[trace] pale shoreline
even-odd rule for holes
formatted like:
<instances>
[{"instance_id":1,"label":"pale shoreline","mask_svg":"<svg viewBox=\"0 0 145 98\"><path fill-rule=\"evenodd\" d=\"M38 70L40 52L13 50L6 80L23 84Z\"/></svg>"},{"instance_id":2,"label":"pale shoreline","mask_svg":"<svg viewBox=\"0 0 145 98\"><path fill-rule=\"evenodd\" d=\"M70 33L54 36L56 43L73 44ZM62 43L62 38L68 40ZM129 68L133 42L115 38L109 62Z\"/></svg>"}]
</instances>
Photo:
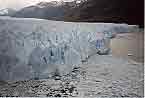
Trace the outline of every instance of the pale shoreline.
<instances>
[{"instance_id":1,"label":"pale shoreline","mask_svg":"<svg viewBox=\"0 0 145 98\"><path fill-rule=\"evenodd\" d=\"M115 56L127 59L131 59L137 62L139 62L143 63L144 59L144 34L143 32L138 32L134 33L123 33L117 34L117 36L111 40L111 51L113 56Z\"/></svg>"}]
</instances>

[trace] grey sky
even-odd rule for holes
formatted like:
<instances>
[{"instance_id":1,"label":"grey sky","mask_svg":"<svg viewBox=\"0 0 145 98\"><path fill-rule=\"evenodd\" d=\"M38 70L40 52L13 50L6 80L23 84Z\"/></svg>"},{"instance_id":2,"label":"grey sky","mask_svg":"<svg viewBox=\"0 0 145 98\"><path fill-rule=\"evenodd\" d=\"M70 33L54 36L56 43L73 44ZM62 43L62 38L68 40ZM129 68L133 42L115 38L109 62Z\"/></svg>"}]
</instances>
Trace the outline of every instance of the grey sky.
<instances>
[{"instance_id":1,"label":"grey sky","mask_svg":"<svg viewBox=\"0 0 145 98\"><path fill-rule=\"evenodd\" d=\"M18 9L22 8L26 6L33 5L41 1L49 1L47 2L52 1L61 1L59 0L0 0L0 9L5 8L9 8ZM73 1L71 0L62 0L65 1Z\"/></svg>"}]
</instances>

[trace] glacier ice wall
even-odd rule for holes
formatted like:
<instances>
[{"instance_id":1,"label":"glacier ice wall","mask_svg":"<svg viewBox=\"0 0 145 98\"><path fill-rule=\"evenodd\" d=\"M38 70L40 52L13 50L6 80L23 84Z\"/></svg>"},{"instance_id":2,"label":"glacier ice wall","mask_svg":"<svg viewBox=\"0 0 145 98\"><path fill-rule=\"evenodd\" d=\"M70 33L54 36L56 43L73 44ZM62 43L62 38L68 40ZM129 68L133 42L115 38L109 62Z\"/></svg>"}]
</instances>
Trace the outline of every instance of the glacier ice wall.
<instances>
[{"instance_id":1,"label":"glacier ice wall","mask_svg":"<svg viewBox=\"0 0 145 98\"><path fill-rule=\"evenodd\" d=\"M71 22L53 21L38 19L25 19L2 17L0 20L0 80L15 80L32 79L36 77L41 78L47 78L49 74L55 72L57 68L60 74L66 74L72 69L73 65L78 65L83 63L88 57L92 55L96 55L97 51L106 52L109 48L110 43L110 39L115 33L128 32L132 32L138 26L130 26L126 24L103 23L75 23ZM95 34L99 32L104 35L100 37Z\"/></svg>"}]
</instances>

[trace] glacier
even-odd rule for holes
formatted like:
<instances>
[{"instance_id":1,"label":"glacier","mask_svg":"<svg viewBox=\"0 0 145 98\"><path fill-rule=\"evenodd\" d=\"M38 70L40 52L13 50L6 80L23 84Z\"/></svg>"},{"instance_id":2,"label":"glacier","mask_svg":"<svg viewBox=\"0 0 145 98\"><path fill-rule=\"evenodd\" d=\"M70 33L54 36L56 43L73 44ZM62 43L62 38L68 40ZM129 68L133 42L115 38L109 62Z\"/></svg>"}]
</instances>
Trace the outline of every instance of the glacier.
<instances>
[{"instance_id":1,"label":"glacier","mask_svg":"<svg viewBox=\"0 0 145 98\"><path fill-rule=\"evenodd\" d=\"M69 73L75 64L76 65L82 64L88 60L90 56L104 54L109 54L110 48L110 39L115 36L116 33L133 32L138 30L138 26L134 25L123 24L107 23L85 23L77 22L79 23L71 22L55 21L39 19L27 18L28 19L22 18L0 17L0 80L18 80L40 78L48 78L49 74L54 73L57 69L61 75Z\"/></svg>"}]
</instances>

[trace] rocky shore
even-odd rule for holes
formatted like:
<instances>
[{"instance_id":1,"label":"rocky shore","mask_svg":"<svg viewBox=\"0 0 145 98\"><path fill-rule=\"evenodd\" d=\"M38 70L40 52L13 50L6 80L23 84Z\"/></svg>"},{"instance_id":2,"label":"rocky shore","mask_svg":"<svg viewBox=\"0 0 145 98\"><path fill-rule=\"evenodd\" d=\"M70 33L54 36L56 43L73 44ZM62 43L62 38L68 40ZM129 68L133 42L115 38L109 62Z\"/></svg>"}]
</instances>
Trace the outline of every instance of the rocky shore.
<instances>
[{"instance_id":1,"label":"rocky shore","mask_svg":"<svg viewBox=\"0 0 145 98\"><path fill-rule=\"evenodd\" d=\"M129 60L119 65L119 62L123 62L118 60L116 64L115 60L112 64L108 63L111 62L111 56L109 57L104 57L104 61L105 63L105 59L110 60L105 64L92 64L88 65L86 64L78 66L75 66L72 71L68 74L64 76L59 76L58 74L54 74L50 79L32 80L18 81L6 81L8 82L1 81L0 84L0 96L4 97L7 96L11 96L18 97L16 96L23 97L131 97L143 97L143 64L137 63L133 61ZM91 58L96 58L95 56Z\"/></svg>"},{"instance_id":2,"label":"rocky shore","mask_svg":"<svg viewBox=\"0 0 145 98\"><path fill-rule=\"evenodd\" d=\"M31 97L37 96L50 97L67 97L69 96L74 97L78 96L78 93L77 86L80 81L80 79L82 76L84 71L79 67L74 67L74 69L68 74L64 76L60 76L56 74L55 74L49 79L34 80L16 81L0 81L0 96L14 96L16 97L20 96Z\"/></svg>"}]
</instances>

